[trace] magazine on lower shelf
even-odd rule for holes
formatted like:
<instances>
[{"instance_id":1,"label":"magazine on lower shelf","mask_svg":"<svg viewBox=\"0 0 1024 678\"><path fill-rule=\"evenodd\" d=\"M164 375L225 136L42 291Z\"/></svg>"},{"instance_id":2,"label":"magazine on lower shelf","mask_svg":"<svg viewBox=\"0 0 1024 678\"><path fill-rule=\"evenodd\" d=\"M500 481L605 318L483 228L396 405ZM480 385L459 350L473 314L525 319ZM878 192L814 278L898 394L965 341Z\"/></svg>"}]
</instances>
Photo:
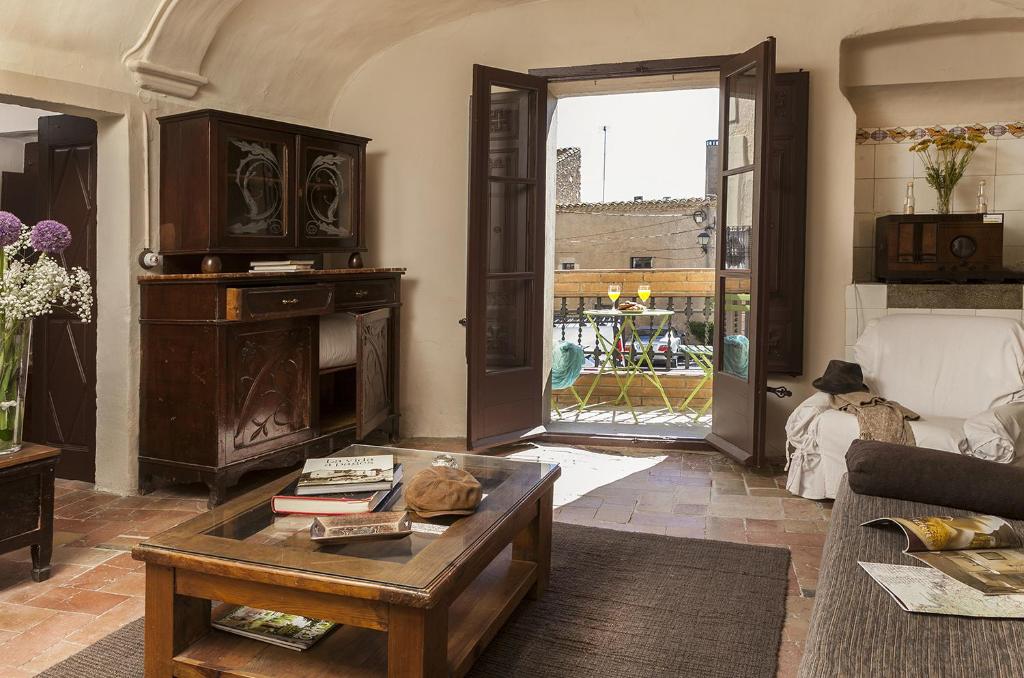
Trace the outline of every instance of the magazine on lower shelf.
<instances>
[{"instance_id":1,"label":"magazine on lower shelf","mask_svg":"<svg viewBox=\"0 0 1024 678\"><path fill-rule=\"evenodd\" d=\"M336 627L337 623L268 610L239 606L229 608L212 621L212 626L223 631L258 640L290 649L300 651L308 649L325 636Z\"/></svg>"},{"instance_id":2,"label":"magazine on lower shelf","mask_svg":"<svg viewBox=\"0 0 1024 678\"><path fill-rule=\"evenodd\" d=\"M894 526L900 528L907 537L907 545L904 552L954 579L988 596L1024 594L1024 548L1020 537L1006 520L995 516L976 515L967 517L931 516L909 518L887 517L867 521L862 525L879 527Z\"/></svg>"},{"instance_id":3,"label":"magazine on lower shelf","mask_svg":"<svg viewBox=\"0 0 1024 678\"><path fill-rule=\"evenodd\" d=\"M859 562L860 566L893 598L904 611L919 613L986 618L1024 618L1024 595L987 595L935 569L924 567L877 563Z\"/></svg>"}]
</instances>

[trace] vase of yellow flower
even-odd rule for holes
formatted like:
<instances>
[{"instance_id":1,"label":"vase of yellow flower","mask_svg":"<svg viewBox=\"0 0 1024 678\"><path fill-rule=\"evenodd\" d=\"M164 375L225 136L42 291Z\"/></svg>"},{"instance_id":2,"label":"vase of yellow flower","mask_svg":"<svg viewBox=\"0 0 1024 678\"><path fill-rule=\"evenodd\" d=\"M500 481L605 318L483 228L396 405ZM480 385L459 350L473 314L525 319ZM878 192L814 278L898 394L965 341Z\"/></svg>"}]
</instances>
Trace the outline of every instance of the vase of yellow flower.
<instances>
[{"instance_id":1,"label":"vase of yellow flower","mask_svg":"<svg viewBox=\"0 0 1024 678\"><path fill-rule=\"evenodd\" d=\"M937 198L937 210L941 215L950 213L952 193L956 185L963 176L978 146L987 142L982 134L974 130L952 131L944 130L916 142L908 149L918 155L925 167L925 177L928 184L935 190Z\"/></svg>"}]
</instances>

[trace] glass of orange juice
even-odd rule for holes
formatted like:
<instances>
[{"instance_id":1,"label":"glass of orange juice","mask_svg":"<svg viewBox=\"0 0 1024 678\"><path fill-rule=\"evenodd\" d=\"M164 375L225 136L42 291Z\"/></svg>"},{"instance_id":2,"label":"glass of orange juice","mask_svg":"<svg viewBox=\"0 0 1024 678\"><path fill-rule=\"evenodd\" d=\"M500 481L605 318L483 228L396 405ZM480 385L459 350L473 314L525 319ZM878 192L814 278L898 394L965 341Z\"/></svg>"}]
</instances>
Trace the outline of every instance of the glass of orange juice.
<instances>
[{"instance_id":1,"label":"glass of orange juice","mask_svg":"<svg viewBox=\"0 0 1024 678\"><path fill-rule=\"evenodd\" d=\"M649 298L651 294L651 288L649 284L641 284L638 288L638 296L641 301L646 303Z\"/></svg>"},{"instance_id":2,"label":"glass of orange juice","mask_svg":"<svg viewBox=\"0 0 1024 678\"><path fill-rule=\"evenodd\" d=\"M612 283L608 285L608 290L607 292L608 296L612 302L613 306L621 294L621 285L617 283Z\"/></svg>"}]
</instances>

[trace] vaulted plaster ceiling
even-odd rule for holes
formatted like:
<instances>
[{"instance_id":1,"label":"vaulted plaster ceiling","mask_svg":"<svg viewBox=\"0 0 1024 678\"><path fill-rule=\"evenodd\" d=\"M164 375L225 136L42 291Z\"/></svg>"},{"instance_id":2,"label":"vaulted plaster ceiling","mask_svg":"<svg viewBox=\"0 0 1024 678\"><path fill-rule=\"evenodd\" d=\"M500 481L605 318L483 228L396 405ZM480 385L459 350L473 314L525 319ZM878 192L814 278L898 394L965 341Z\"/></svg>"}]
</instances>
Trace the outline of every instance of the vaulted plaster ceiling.
<instances>
[{"instance_id":1,"label":"vaulted plaster ceiling","mask_svg":"<svg viewBox=\"0 0 1024 678\"><path fill-rule=\"evenodd\" d=\"M423 3L404 0L308 0L287 3L280 0L163 0L156 8L150 25L124 59L139 86L187 98L195 96L213 103L237 102L267 112L276 110L291 117L310 120L324 119L343 84L361 65L381 51L411 35L462 17L532 0L432 0Z\"/></svg>"}]
</instances>

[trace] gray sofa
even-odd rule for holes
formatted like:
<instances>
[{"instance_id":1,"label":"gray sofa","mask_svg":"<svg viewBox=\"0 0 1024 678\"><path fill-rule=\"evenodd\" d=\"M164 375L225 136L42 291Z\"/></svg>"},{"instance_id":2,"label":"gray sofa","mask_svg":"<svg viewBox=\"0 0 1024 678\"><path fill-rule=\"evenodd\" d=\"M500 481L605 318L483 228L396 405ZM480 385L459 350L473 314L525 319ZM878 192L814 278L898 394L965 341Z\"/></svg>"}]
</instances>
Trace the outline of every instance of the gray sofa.
<instances>
[{"instance_id":1,"label":"gray sofa","mask_svg":"<svg viewBox=\"0 0 1024 678\"><path fill-rule=\"evenodd\" d=\"M844 476L837 495L823 555L816 600L799 674L801 678L842 676L847 677L1024 678L1024 620L977 619L903 612L892 598L858 565L858 561L890 563L923 566L920 562L902 553L905 539L900 531L860 526L864 521L882 516L965 515L971 512L921 503L861 495L851 491ZM1024 521L1011 521L1018 532L1024 533Z\"/></svg>"}]
</instances>

